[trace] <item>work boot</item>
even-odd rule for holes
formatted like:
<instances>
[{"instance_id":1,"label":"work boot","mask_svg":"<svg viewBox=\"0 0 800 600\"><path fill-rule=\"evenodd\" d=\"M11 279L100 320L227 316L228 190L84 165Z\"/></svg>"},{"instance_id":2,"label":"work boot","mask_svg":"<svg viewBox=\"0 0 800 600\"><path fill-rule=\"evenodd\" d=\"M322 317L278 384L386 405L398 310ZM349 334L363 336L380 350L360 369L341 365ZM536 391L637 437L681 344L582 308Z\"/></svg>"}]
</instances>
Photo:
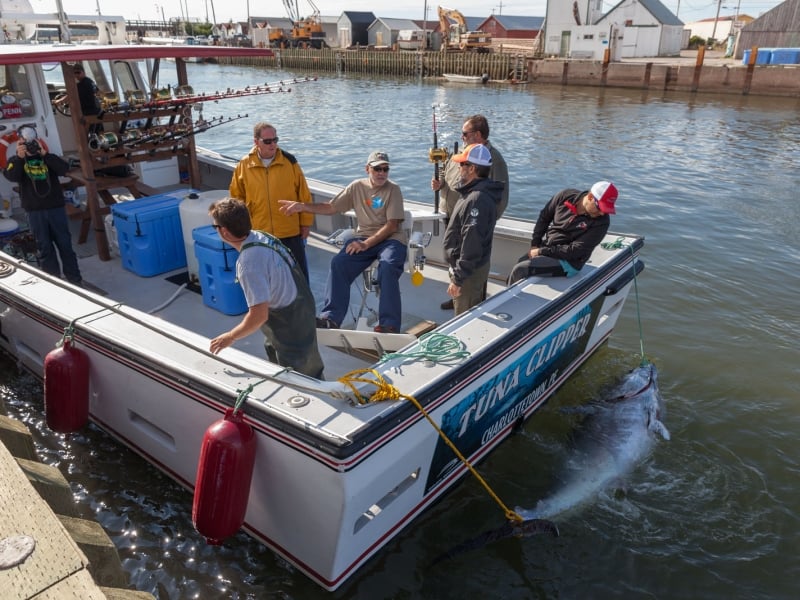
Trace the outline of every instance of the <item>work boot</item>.
<instances>
[{"instance_id":1,"label":"work boot","mask_svg":"<svg viewBox=\"0 0 800 600\"><path fill-rule=\"evenodd\" d=\"M442 310L452 310L454 309L454 305L452 297L446 301L442 303L441 304L440 306Z\"/></svg>"}]
</instances>

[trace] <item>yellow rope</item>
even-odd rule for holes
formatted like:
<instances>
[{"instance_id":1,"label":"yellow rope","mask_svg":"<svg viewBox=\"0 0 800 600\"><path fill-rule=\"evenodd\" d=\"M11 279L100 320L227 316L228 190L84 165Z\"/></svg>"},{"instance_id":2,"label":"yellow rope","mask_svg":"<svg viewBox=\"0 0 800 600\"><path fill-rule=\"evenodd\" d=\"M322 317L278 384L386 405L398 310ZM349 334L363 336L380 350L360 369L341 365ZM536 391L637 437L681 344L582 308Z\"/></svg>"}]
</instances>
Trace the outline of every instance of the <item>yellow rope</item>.
<instances>
[{"instance_id":1,"label":"yellow rope","mask_svg":"<svg viewBox=\"0 0 800 600\"><path fill-rule=\"evenodd\" d=\"M352 389L359 404L367 404L390 400L406 399L414 405L434 428L448 446L468 469L500 507L508 520L518 522L525 521L520 515L507 507L467 459L434 421L415 397L402 393L389 383L375 369L361 369L350 372L338 380ZM373 384L378 390L367 399L355 387L354 382ZM360 375L372 374L374 379L365 378Z\"/></svg>"}]
</instances>

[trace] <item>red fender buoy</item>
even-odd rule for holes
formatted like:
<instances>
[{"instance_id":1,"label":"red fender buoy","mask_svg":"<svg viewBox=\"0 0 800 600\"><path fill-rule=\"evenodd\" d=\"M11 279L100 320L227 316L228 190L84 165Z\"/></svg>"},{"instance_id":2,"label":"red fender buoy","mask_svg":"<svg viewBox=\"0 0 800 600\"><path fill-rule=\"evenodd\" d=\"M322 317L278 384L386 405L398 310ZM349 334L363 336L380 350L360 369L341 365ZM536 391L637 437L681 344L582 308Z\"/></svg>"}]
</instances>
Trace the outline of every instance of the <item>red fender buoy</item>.
<instances>
[{"instance_id":1,"label":"red fender buoy","mask_svg":"<svg viewBox=\"0 0 800 600\"><path fill-rule=\"evenodd\" d=\"M256 440L254 430L243 421L243 411L228 408L223 419L214 423L207 429L201 447L193 501L192 520L197 531L204 536L208 544L219 545L226 538L236 533L244 522L255 460Z\"/></svg>"},{"instance_id":2,"label":"red fender buoy","mask_svg":"<svg viewBox=\"0 0 800 600\"><path fill-rule=\"evenodd\" d=\"M71 338L65 338L62 346L48 353L44 362L44 391L46 423L51 430L60 433L71 433L79 430L88 422L89 408L89 359L86 352L72 346Z\"/></svg>"}]
</instances>

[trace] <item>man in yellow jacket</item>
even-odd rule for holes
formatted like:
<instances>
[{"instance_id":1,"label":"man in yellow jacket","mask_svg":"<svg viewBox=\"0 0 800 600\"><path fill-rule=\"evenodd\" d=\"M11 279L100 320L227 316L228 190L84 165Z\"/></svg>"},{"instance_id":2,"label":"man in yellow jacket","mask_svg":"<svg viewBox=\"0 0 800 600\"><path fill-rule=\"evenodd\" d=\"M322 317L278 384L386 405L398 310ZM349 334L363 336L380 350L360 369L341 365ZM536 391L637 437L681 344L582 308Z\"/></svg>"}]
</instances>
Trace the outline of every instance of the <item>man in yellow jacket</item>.
<instances>
[{"instance_id":1,"label":"man in yellow jacket","mask_svg":"<svg viewBox=\"0 0 800 600\"><path fill-rule=\"evenodd\" d=\"M288 216L279 211L278 200L288 200L310 204L312 198L303 171L294 156L278 147L278 139L275 127L265 122L259 122L254 127L254 146L248 155L241 159L234 171L229 188L230 196L244 201L250 214L253 229L267 232L280 240L292 252L308 281L308 269L305 251L305 240L308 236L313 222L313 215L309 213L299 213Z\"/></svg>"}]
</instances>

